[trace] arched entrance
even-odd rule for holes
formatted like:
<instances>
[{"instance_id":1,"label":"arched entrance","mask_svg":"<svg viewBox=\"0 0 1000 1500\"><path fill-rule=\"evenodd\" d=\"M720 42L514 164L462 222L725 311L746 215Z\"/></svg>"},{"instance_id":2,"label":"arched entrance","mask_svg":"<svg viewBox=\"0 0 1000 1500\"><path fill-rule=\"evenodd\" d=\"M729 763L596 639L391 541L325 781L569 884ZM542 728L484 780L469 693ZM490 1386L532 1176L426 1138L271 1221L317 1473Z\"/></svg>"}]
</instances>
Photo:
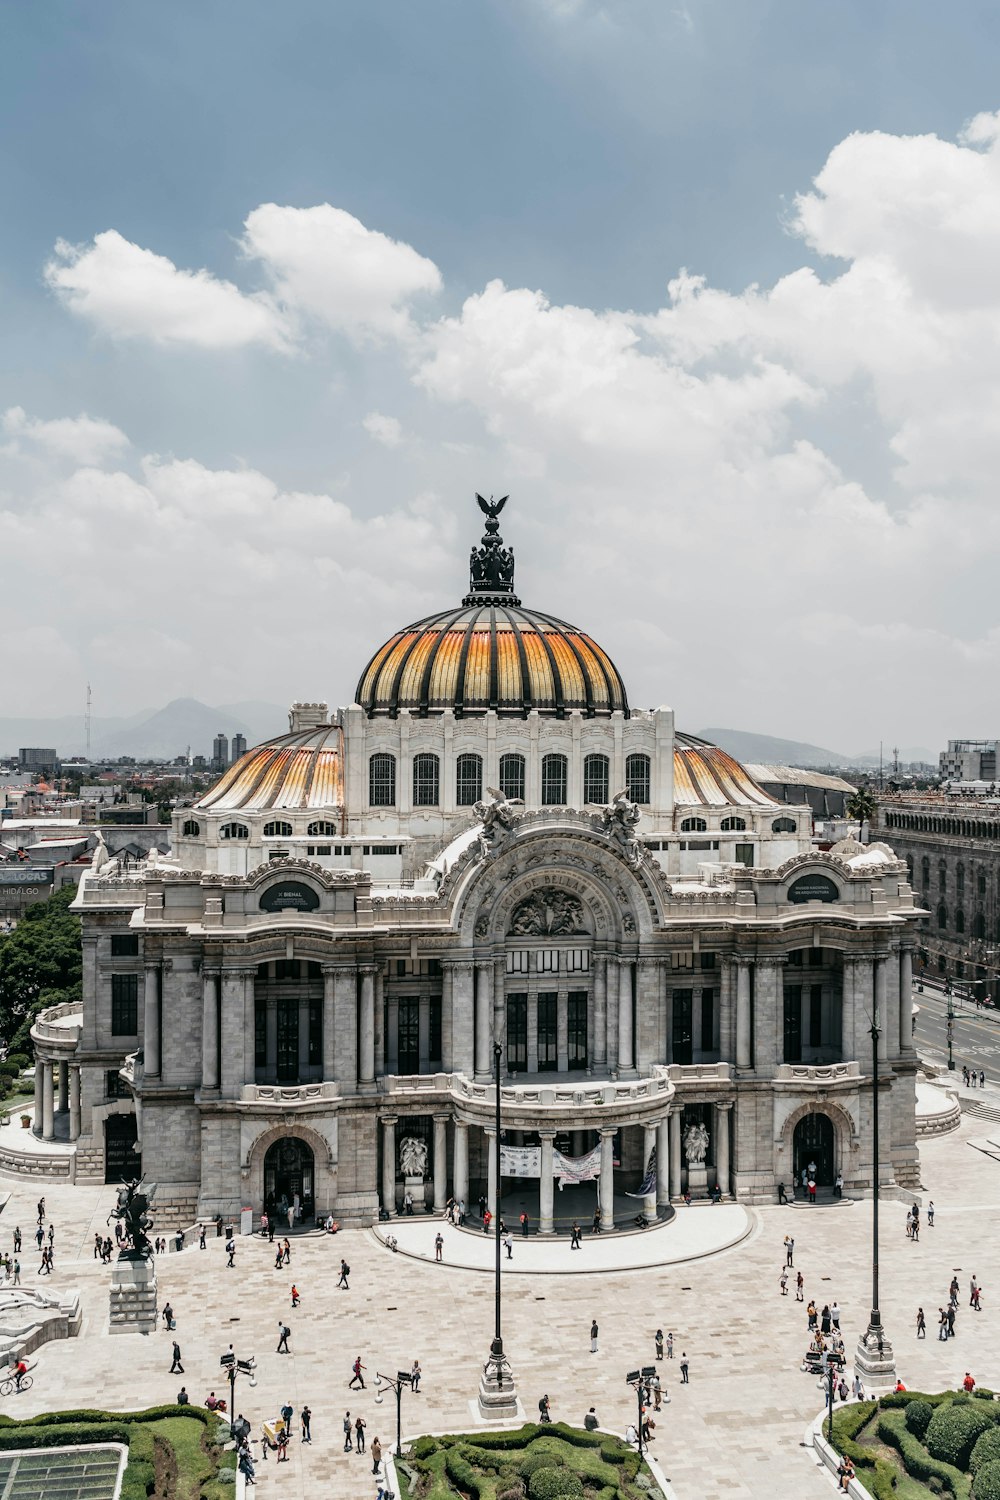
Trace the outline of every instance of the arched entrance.
<instances>
[{"instance_id":1,"label":"arched entrance","mask_svg":"<svg viewBox=\"0 0 1000 1500\"><path fill-rule=\"evenodd\" d=\"M104 1122L105 1142L105 1182L110 1184L127 1182L142 1177L142 1158L136 1147L137 1139L137 1123L134 1113L116 1113L108 1116Z\"/></svg>"},{"instance_id":2,"label":"arched entrance","mask_svg":"<svg viewBox=\"0 0 1000 1500\"><path fill-rule=\"evenodd\" d=\"M303 1141L294 1137L284 1137L272 1143L264 1158L263 1202L266 1212L285 1212L290 1205L300 1206L302 1219L311 1219L315 1211L315 1183L313 1150Z\"/></svg>"},{"instance_id":3,"label":"arched entrance","mask_svg":"<svg viewBox=\"0 0 1000 1500\"><path fill-rule=\"evenodd\" d=\"M793 1137L793 1166L796 1186L801 1185L803 1171L815 1164L815 1180L819 1186L833 1185L836 1171L835 1158L835 1134L832 1121L827 1115L814 1112L806 1115L796 1124Z\"/></svg>"}]
</instances>

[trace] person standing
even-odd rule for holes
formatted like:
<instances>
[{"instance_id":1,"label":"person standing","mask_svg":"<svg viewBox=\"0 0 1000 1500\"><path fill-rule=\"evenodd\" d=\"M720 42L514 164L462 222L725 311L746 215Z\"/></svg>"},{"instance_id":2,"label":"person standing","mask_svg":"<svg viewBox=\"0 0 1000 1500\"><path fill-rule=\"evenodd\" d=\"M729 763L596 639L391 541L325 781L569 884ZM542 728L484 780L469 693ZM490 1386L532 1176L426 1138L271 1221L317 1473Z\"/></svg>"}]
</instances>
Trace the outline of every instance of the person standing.
<instances>
[{"instance_id":1,"label":"person standing","mask_svg":"<svg viewBox=\"0 0 1000 1500\"><path fill-rule=\"evenodd\" d=\"M539 1421L542 1423L550 1423L551 1419L549 1398L546 1392L540 1400L538 1404L539 1414Z\"/></svg>"},{"instance_id":2,"label":"person standing","mask_svg":"<svg viewBox=\"0 0 1000 1500\"><path fill-rule=\"evenodd\" d=\"M927 1222L929 1227L934 1227L934 1214L935 1212L933 1199L928 1202L927 1215Z\"/></svg>"},{"instance_id":3,"label":"person standing","mask_svg":"<svg viewBox=\"0 0 1000 1500\"><path fill-rule=\"evenodd\" d=\"M506 1249L508 1261L512 1259L512 1238L509 1232L505 1236L504 1242Z\"/></svg>"},{"instance_id":4,"label":"person standing","mask_svg":"<svg viewBox=\"0 0 1000 1500\"><path fill-rule=\"evenodd\" d=\"M655 1357L658 1361L663 1359L664 1349L664 1336L662 1330L658 1328L654 1336L655 1348Z\"/></svg>"},{"instance_id":5,"label":"person standing","mask_svg":"<svg viewBox=\"0 0 1000 1500\"><path fill-rule=\"evenodd\" d=\"M360 1413L355 1420L355 1446L357 1453L362 1454L365 1452L365 1434L366 1424Z\"/></svg>"},{"instance_id":6,"label":"person standing","mask_svg":"<svg viewBox=\"0 0 1000 1500\"><path fill-rule=\"evenodd\" d=\"M974 1306L977 1300L978 1288L978 1283L975 1274L973 1274L970 1281L970 1294L969 1305Z\"/></svg>"},{"instance_id":7,"label":"person standing","mask_svg":"<svg viewBox=\"0 0 1000 1500\"><path fill-rule=\"evenodd\" d=\"M859 1374L855 1373L851 1390L855 1400L860 1402L864 1400L865 1396L863 1383Z\"/></svg>"},{"instance_id":8,"label":"person standing","mask_svg":"<svg viewBox=\"0 0 1000 1500\"><path fill-rule=\"evenodd\" d=\"M590 1333L590 1348L592 1353L598 1352L598 1322L593 1318Z\"/></svg>"},{"instance_id":9,"label":"person standing","mask_svg":"<svg viewBox=\"0 0 1000 1500\"><path fill-rule=\"evenodd\" d=\"M419 1393L419 1385L422 1377L422 1373L419 1360L414 1359L411 1370L411 1388L414 1393Z\"/></svg>"},{"instance_id":10,"label":"person standing","mask_svg":"<svg viewBox=\"0 0 1000 1500\"><path fill-rule=\"evenodd\" d=\"M977 1284L974 1291L972 1301L973 1309L978 1312L981 1311L980 1299L981 1295L981 1289Z\"/></svg>"},{"instance_id":11,"label":"person standing","mask_svg":"<svg viewBox=\"0 0 1000 1500\"><path fill-rule=\"evenodd\" d=\"M178 1342L175 1339L172 1343L172 1362L169 1373L183 1373L183 1366L181 1360L181 1350Z\"/></svg>"},{"instance_id":12,"label":"person standing","mask_svg":"<svg viewBox=\"0 0 1000 1500\"><path fill-rule=\"evenodd\" d=\"M594 1211L592 1227L592 1232L598 1234L602 1232L602 1214L599 1205Z\"/></svg>"},{"instance_id":13,"label":"person standing","mask_svg":"<svg viewBox=\"0 0 1000 1500\"><path fill-rule=\"evenodd\" d=\"M373 1439L371 1451L371 1455L373 1459L373 1466L372 1471L373 1475L377 1475L381 1464L382 1454L381 1444L377 1434Z\"/></svg>"},{"instance_id":14,"label":"person standing","mask_svg":"<svg viewBox=\"0 0 1000 1500\"><path fill-rule=\"evenodd\" d=\"M347 1410L343 1421L344 1443L344 1453L353 1451L353 1426L350 1411Z\"/></svg>"},{"instance_id":15,"label":"person standing","mask_svg":"<svg viewBox=\"0 0 1000 1500\"><path fill-rule=\"evenodd\" d=\"M596 1431L600 1425L596 1413L595 1408L591 1407L585 1416L584 1421L584 1428L588 1431Z\"/></svg>"},{"instance_id":16,"label":"person standing","mask_svg":"<svg viewBox=\"0 0 1000 1500\"><path fill-rule=\"evenodd\" d=\"M290 1266L291 1253L290 1240L286 1237L284 1238L282 1246L283 1261L285 1266Z\"/></svg>"},{"instance_id":17,"label":"person standing","mask_svg":"<svg viewBox=\"0 0 1000 1500\"><path fill-rule=\"evenodd\" d=\"M199 1234L199 1250L207 1250L207 1234L206 1227L202 1224Z\"/></svg>"},{"instance_id":18,"label":"person standing","mask_svg":"<svg viewBox=\"0 0 1000 1500\"><path fill-rule=\"evenodd\" d=\"M435 1239L435 1261L439 1263L443 1261L443 1246L444 1242L442 1233L439 1230Z\"/></svg>"},{"instance_id":19,"label":"person standing","mask_svg":"<svg viewBox=\"0 0 1000 1500\"><path fill-rule=\"evenodd\" d=\"M948 1308L946 1313L947 1323L947 1337L952 1339L955 1335L956 1306L952 1303Z\"/></svg>"},{"instance_id":20,"label":"person standing","mask_svg":"<svg viewBox=\"0 0 1000 1500\"><path fill-rule=\"evenodd\" d=\"M571 1250L577 1250L581 1248L581 1229L578 1222L574 1220L571 1230Z\"/></svg>"},{"instance_id":21,"label":"person standing","mask_svg":"<svg viewBox=\"0 0 1000 1500\"><path fill-rule=\"evenodd\" d=\"M922 1307L919 1307L917 1312L916 1331L916 1338L926 1338L926 1324L925 1315Z\"/></svg>"},{"instance_id":22,"label":"person standing","mask_svg":"<svg viewBox=\"0 0 1000 1500\"><path fill-rule=\"evenodd\" d=\"M235 1239L231 1237L227 1240L225 1247L228 1258L227 1265L228 1268L234 1268L236 1246Z\"/></svg>"},{"instance_id":23,"label":"person standing","mask_svg":"<svg viewBox=\"0 0 1000 1500\"><path fill-rule=\"evenodd\" d=\"M688 1358L685 1352L682 1351L680 1362L680 1367L681 1383L685 1384L689 1383L689 1371Z\"/></svg>"},{"instance_id":24,"label":"person standing","mask_svg":"<svg viewBox=\"0 0 1000 1500\"><path fill-rule=\"evenodd\" d=\"M793 1237L786 1235L784 1241L786 1257L786 1266L790 1268L793 1267L794 1241Z\"/></svg>"},{"instance_id":25,"label":"person standing","mask_svg":"<svg viewBox=\"0 0 1000 1500\"><path fill-rule=\"evenodd\" d=\"M948 1338L948 1320L946 1311L943 1307L939 1307L939 1342Z\"/></svg>"},{"instance_id":26,"label":"person standing","mask_svg":"<svg viewBox=\"0 0 1000 1500\"><path fill-rule=\"evenodd\" d=\"M787 1268L783 1267L779 1278L780 1292L782 1296L787 1296L787 1283L788 1279Z\"/></svg>"},{"instance_id":27,"label":"person standing","mask_svg":"<svg viewBox=\"0 0 1000 1500\"><path fill-rule=\"evenodd\" d=\"M674 1341L672 1331L667 1333L666 1344L666 1358L673 1361L674 1356L673 1347Z\"/></svg>"},{"instance_id":28,"label":"person standing","mask_svg":"<svg viewBox=\"0 0 1000 1500\"><path fill-rule=\"evenodd\" d=\"M804 1301L804 1276L800 1269L797 1274L796 1283L796 1300L800 1302Z\"/></svg>"},{"instance_id":29,"label":"person standing","mask_svg":"<svg viewBox=\"0 0 1000 1500\"><path fill-rule=\"evenodd\" d=\"M831 1325L833 1330L839 1333L840 1329L840 1318L841 1314L839 1305L835 1299L830 1308Z\"/></svg>"},{"instance_id":30,"label":"person standing","mask_svg":"<svg viewBox=\"0 0 1000 1500\"><path fill-rule=\"evenodd\" d=\"M522 1237L527 1238L529 1234L529 1217L526 1211L522 1211L520 1215L520 1221Z\"/></svg>"},{"instance_id":31,"label":"person standing","mask_svg":"<svg viewBox=\"0 0 1000 1500\"><path fill-rule=\"evenodd\" d=\"M842 1175L839 1171L836 1176L834 1188L834 1197L839 1200L843 1198L843 1179Z\"/></svg>"},{"instance_id":32,"label":"person standing","mask_svg":"<svg viewBox=\"0 0 1000 1500\"><path fill-rule=\"evenodd\" d=\"M300 1419L302 1430L302 1439L303 1443L311 1444L311 1410L308 1405L304 1405L300 1414Z\"/></svg>"}]
</instances>

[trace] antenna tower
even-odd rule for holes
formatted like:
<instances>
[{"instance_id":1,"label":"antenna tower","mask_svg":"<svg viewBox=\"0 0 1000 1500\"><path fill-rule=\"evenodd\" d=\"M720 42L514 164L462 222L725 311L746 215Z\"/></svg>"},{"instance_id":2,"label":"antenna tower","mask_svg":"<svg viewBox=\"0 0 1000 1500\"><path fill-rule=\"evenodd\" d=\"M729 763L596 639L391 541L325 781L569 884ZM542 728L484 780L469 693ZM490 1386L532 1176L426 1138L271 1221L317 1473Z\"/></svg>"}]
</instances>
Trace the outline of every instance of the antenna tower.
<instances>
[{"instance_id":1,"label":"antenna tower","mask_svg":"<svg viewBox=\"0 0 1000 1500\"><path fill-rule=\"evenodd\" d=\"M85 738L86 740L86 754L88 763L91 757L92 717L91 711L92 707L92 697L91 686L88 680L86 688Z\"/></svg>"}]
</instances>

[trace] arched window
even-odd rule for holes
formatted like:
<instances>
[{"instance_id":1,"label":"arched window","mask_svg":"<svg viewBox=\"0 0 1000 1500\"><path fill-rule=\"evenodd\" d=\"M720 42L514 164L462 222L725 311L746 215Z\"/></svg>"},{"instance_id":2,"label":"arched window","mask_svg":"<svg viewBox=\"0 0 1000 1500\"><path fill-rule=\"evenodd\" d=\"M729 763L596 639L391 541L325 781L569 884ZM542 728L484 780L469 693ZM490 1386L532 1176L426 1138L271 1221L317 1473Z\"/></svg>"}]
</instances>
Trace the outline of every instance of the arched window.
<instances>
[{"instance_id":1,"label":"arched window","mask_svg":"<svg viewBox=\"0 0 1000 1500\"><path fill-rule=\"evenodd\" d=\"M982 873L977 874L977 892L979 896L986 896L987 885L986 876Z\"/></svg>"},{"instance_id":2,"label":"arched window","mask_svg":"<svg viewBox=\"0 0 1000 1500\"><path fill-rule=\"evenodd\" d=\"M975 940L981 941L985 939L985 934L986 928L985 919L982 913L977 912L973 918L972 931L972 935Z\"/></svg>"},{"instance_id":3,"label":"arched window","mask_svg":"<svg viewBox=\"0 0 1000 1500\"><path fill-rule=\"evenodd\" d=\"M195 820L189 819L184 822L182 830L183 836L188 837L199 837L201 834L201 825Z\"/></svg>"},{"instance_id":4,"label":"arched window","mask_svg":"<svg viewBox=\"0 0 1000 1500\"><path fill-rule=\"evenodd\" d=\"M394 807L396 802L396 758L392 753L380 752L372 755L369 762L369 804L373 807Z\"/></svg>"},{"instance_id":5,"label":"arched window","mask_svg":"<svg viewBox=\"0 0 1000 1500\"><path fill-rule=\"evenodd\" d=\"M703 832L707 832L707 823L705 819L700 817L689 817L682 820L680 827L680 831L686 833Z\"/></svg>"},{"instance_id":6,"label":"arched window","mask_svg":"<svg viewBox=\"0 0 1000 1500\"><path fill-rule=\"evenodd\" d=\"M729 816L721 820L720 827L721 831L726 832L744 831L746 828L746 822L744 818L737 816Z\"/></svg>"},{"instance_id":7,"label":"arched window","mask_svg":"<svg viewBox=\"0 0 1000 1500\"><path fill-rule=\"evenodd\" d=\"M633 753L626 758L625 773L628 795L633 802L644 805L650 803L650 757L643 753Z\"/></svg>"},{"instance_id":8,"label":"arched window","mask_svg":"<svg viewBox=\"0 0 1000 1500\"><path fill-rule=\"evenodd\" d=\"M921 873L922 885L927 888L930 884L930 861L928 856L923 856L921 862Z\"/></svg>"},{"instance_id":9,"label":"arched window","mask_svg":"<svg viewBox=\"0 0 1000 1500\"><path fill-rule=\"evenodd\" d=\"M456 766L456 801L458 806L471 806L482 798L482 757L476 753L468 752L458 756Z\"/></svg>"},{"instance_id":10,"label":"arched window","mask_svg":"<svg viewBox=\"0 0 1000 1500\"><path fill-rule=\"evenodd\" d=\"M788 817L778 817L772 821L772 832L776 834L783 833L795 833L796 829L796 824L794 820Z\"/></svg>"},{"instance_id":11,"label":"arched window","mask_svg":"<svg viewBox=\"0 0 1000 1500\"><path fill-rule=\"evenodd\" d=\"M220 839L244 840L249 838L249 830L247 826L241 823L235 822L230 822L220 827L219 834Z\"/></svg>"},{"instance_id":12,"label":"arched window","mask_svg":"<svg viewBox=\"0 0 1000 1500\"><path fill-rule=\"evenodd\" d=\"M336 823L321 820L312 822L308 825L307 834L310 837L336 837L338 834L338 829Z\"/></svg>"},{"instance_id":13,"label":"arched window","mask_svg":"<svg viewBox=\"0 0 1000 1500\"><path fill-rule=\"evenodd\" d=\"M609 760L606 755L595 753L587 755L584 760L584 794L583 799L585 804L607 804L609 799Z\"/></svg>"},{"instance_id":14,"label":"arched window","mask_svg":"<svg viewBox=\"0 0 1000 1500\"><path fill-rule=\"evenodd\" d=\"M439 806L439 787L440 773L438 756L432 753L420 753L413 758L413 803L414 807Z\"/></svg>"},{"instance_id":15,"label":"arched window","mask_svg":"<svg viewBox=\"0 0 1000 1500\"><path fill-rule=\"evenodd\" d=\"M939 930L943 930L947 928L947 912L944 905L939 905L937 912L937 925Z\"/></svg>"},{"instance_id":16,"label":"arched window","mask_svg":"<svg viewBox=\"0 0 1000 1500\"><path fill-rule=\"evenodd\" d=\"M264 837L271 837L290 838L293 833L293 828L290 822L280 821L271 821L264 825L263 833Z\"/></svg>"},{"instance_id":17,"label":"arched window","mask_svg":"<svg viewBox=\"0 0 1000 1500\"><path fill-rule=\"evenodd\" d=\"M505 796L512 799L517 798L523 800L525 795L525 757L518 753L505 753L500 757L499 768L499 788Z\"/></svg>"},{"instance_id":18,"label":"arched window","mask_svg":"<svg viewBox=\"0 0 1000 1500\"><path fill-rule=\"evenodd\" d=\"M567 756L557 753L550 753L543 756L541 769L542 775L542 793L541 800L543 805L565 805L567 800Z\"/></svg>"},{"instance_id":19,"label":"arched window","mask_svg":"<svg viewBox=\"0 0 1000 1500\"><path fill-rule=\"evenodd\" d=\"M964 866L960 861L956 868L956 888L959 898L964 894L965 876Z\"/></svg>"},{"instance_id":20,"label":"arched window","mask_svg":"<svg viewBox=\"0 0 1000 1500\"><path fill-rule=\"evenodd\" d=\"M955 917L955 929L958 934L964 934L965 930L965 917L963 909L957 909Z\"/></svg>"},{"instance_id":21,"label":"arched window","mask_svg":"<svg viewBox=\"0 0 1000 1500\"><path fill-rule=\"evenodd\" d=\"M943 861L938 864L938 885L941 892L945 891L947 887L947 882L946 867Z\"/></svg>"},{"instance_id":22,"label":"arched window","mask_svg":"<svg viewBox=\"0 0 1000 1500\"><path fill-rule=\"evenodd\" d=\"M906 857L907 876L910 883L912 884L914 876L914 860L912 854L908 854Z\"/></svg>"}]
</instances>

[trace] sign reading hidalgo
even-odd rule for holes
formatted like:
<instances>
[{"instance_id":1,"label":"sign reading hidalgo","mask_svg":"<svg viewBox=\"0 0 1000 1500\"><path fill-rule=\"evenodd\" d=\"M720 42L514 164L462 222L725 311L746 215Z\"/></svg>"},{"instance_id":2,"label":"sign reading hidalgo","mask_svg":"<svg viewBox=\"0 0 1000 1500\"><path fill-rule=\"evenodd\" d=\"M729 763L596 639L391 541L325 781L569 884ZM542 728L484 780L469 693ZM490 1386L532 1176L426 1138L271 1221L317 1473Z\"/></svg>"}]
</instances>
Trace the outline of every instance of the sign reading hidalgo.
<instances>
[{"instance_id":1,"label":"sign reading hidalgo","mask_svg":"<svg viewBox=\"0 0 1000 1500\"><path fill-rule=\"evenodd\" d=\"M789 886L787 896L789 902L798 904L812 901L833 902L840 901L840 892L834 881L825 875L815 873L801 876Z\"/></svg>"},{"instance_id":2,"label":"sign reading hidalgo","mask_svg":"<svg viewBox=\"0 0 1000 1500\"><path fill-rule=\"evenodd\" d=\"M320 902L319 895L309 886L299 881L283 881L268 887L261 896L259 904L261 910L268 912L293 911L313 911L319 908Z\"/></svg>"}]
</instances>

